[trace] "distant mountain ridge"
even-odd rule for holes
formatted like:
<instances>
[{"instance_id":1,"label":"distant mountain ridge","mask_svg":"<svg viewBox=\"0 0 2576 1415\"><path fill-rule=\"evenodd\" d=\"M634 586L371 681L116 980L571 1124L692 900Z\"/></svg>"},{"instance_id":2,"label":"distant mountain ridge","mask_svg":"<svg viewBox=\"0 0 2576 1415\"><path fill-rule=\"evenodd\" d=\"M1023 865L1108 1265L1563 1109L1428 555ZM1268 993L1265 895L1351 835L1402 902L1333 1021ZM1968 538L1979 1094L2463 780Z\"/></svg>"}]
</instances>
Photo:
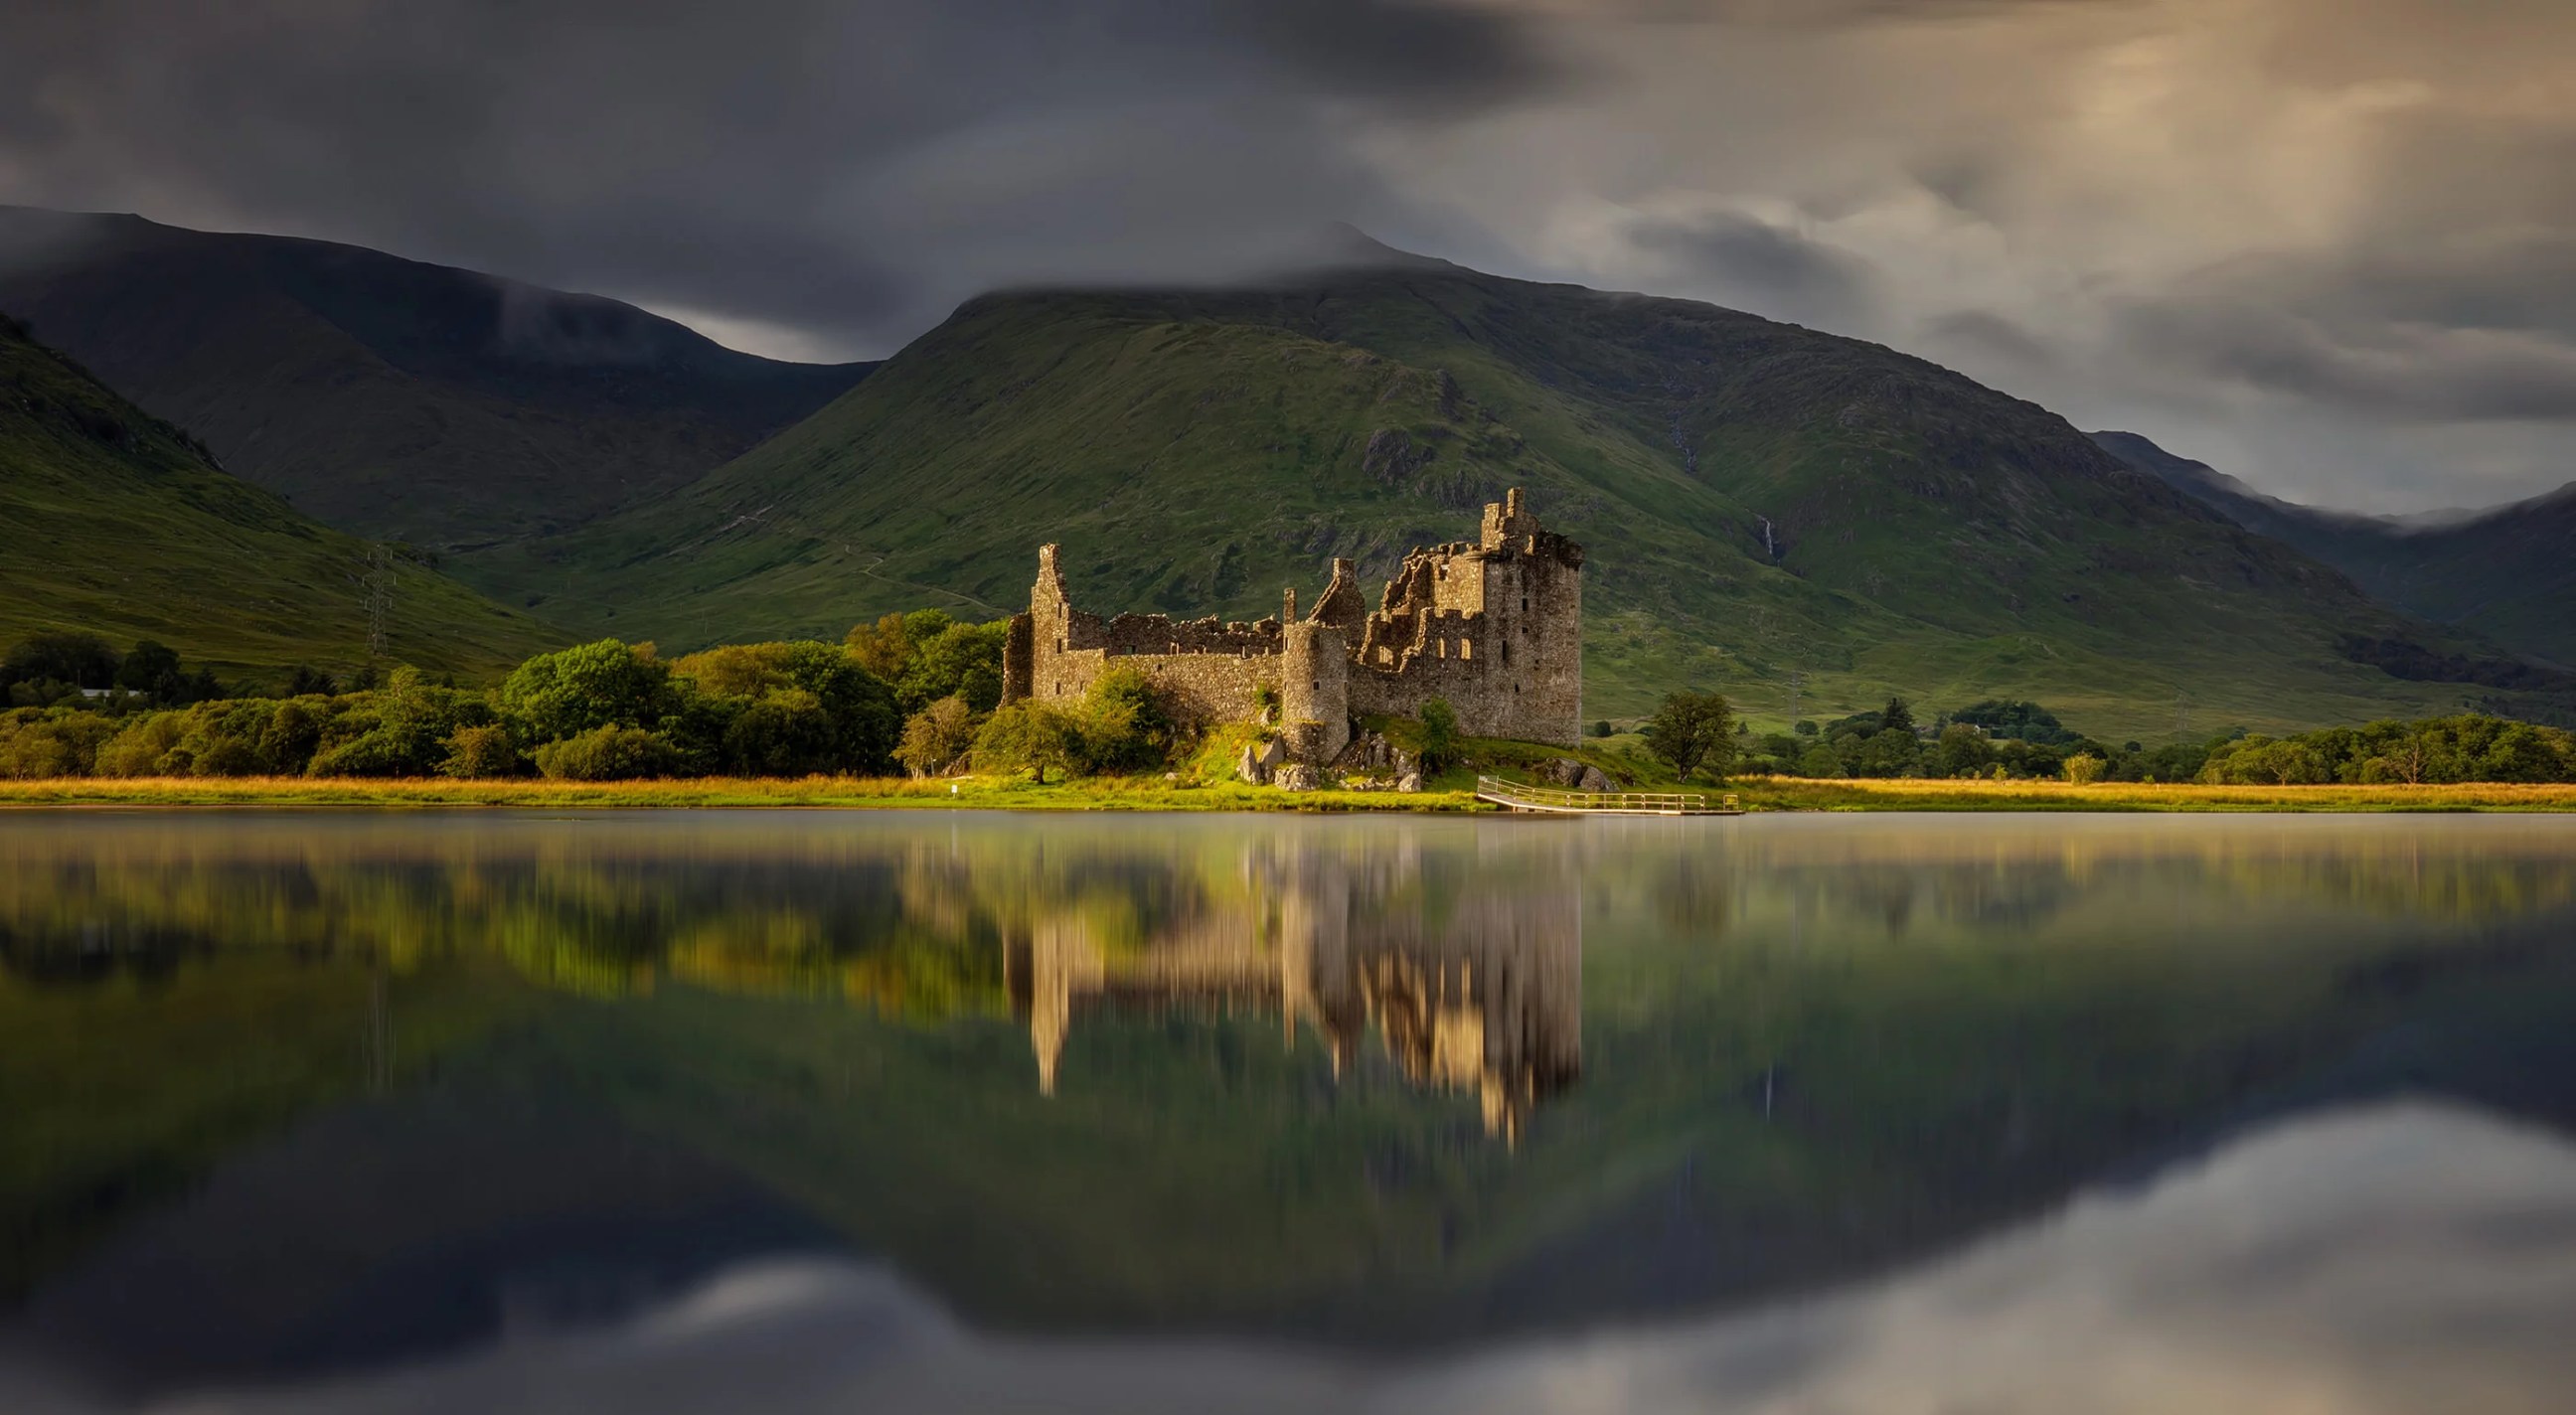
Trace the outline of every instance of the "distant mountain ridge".
<instances>
[{"instance_id":1,"label":"distant mountain ridge","mask_svg":"<svg viewBox=\"0 0 2576 1415\"><path fill-rule=\"evenodd\" d=\"M1588 712L1637 714L1674 686L1716 686L1773 718L1870 706L1899 690L1943 704L2000 696L2043 698L2092 731L2140 736L2449 709L2494 676L2485 649L2373 604L2346 577L2123 462L2048 411L1897 351L1690 302L1510 280L1419 258L1316 271L1240 289L1015 291L973 299L833 405L674 495L555 538L469 555L460 572L571 624L688 645L730 635L824 632L887 609L930 603L985 616L1025 604L1037 543L1059 541L1071 591L1088 609L1253 613L1275 605L1282 582L1317 588L1329 556L1354 557L1368 583L1409 545L1457 538L1504 486L1528 486L1538 515L1592 548L1586 570Z\"/></svg>"},{"instance_id":2,"label":"distant mountain ridge","mask_svg":"<svg viewBox=\"0 0 2576 1415\"><path fill-rule=\"evenodd\" d=\"M481 677L564 640L553 627L501 606L411 560L378 565L368 544L300 514L276 496L218 470L189 435L134 407L77 365L0 319L0 645L41 629L99 633L120 650L141 637L161 641L233 680L246 675L273 688L290 665L310 664L340 673L369 662L370 596L382 576L387 661Z\"/></svg>"},{"instance_id":3,"label":"distant mountain ridge","mask_svg":"<svg viewBox=\"0 0 2576 1415\"><path fill-rule=\"evenodd\" d=\"M1317 268L1227 288L1014 290L974 299L884 364L809 368L738 355L642 310L328 243L186 232L139 220L0 209L0 311L15 303L125 394L202 437L234 468L338 526L427 546L457 578L572 629L687 646L786 635L839 635L855 620L928 603L987 618L1023 605L1038 543L1060 542L1074 595L1096 610L1260 613L1287 582L1315 589L1334 555L1382 578L1407 546L1465 535L1480 504L1525 485L1540 516L1587 544L1587 712L1634 717L1673 687L1717 687L1769 720L1844 713L1904 692L1939 708L1991 697L2038 699L2109 740L2315 724L2568 696L2567 676L2499 655L2490 616L2451 632L2372 600L2331 552L2351 537L2209 471L2095 441L2044 409L1902 352L1692 302L1504 279L1349 236Z\"/></svg>"},{"instance_id":4,"label":"distant mountain ridge","mask_svg":"<svg viewBox=\"0 0 2576 1415\"><path fill-rule=\"evenodd\" d=\"M2099 432L2093 438L2117 457L2200 500L2243 526L2281 540L2346 573L2376 598L2428 619L2477 631L2508 647L2564 667L2576 665L2576 482L2545 495L2485 510L2404 518L2373 517L2310 508L2259 493L2207 464L2175 455L2136 433Z\"/></svg>"},{"instance_id":5,"label":"distant mountain ridge","mask_svg":"<svg viewBox=\"0 0 2576 1415\"><path fill-rule=\"evenodd\" d=\"M742 354L632 306L316 240L187 231L138 218L0 207L0 307L138 403L202 438L233 472L280 493L323 521L367 536L441 547L559 530L685 483L845 392L874 365L800 366Z\"/></svg>"}]
</instances>

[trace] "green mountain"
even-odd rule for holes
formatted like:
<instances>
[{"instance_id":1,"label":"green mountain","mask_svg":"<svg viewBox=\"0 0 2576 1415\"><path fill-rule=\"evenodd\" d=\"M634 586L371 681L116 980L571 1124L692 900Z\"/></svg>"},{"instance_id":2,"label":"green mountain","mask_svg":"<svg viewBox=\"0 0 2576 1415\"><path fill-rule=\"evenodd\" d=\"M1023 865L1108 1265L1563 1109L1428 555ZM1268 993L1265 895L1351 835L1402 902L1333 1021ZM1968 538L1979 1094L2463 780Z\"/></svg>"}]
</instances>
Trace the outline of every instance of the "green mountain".
<instances>
[{"instance_id":1,"label":"green mountain","mask_svg":"<svg viewBox=\"0 0 2576 1415\"><path fill-rule=\"evenodd\" d=\"M871 367L786 364L735 352L632 306L318 241L186 231L139 219L0 207L0 306L140 405L202 437L237 474L290 498L303 511L349 532L435 547L515 537L567 526L679 486L844 392Z\"/></svg>"},{"instance_id":2,"label":"green mountain","mask_svg":"<svg viewBox=\"0 0 2576 1415\"><path fill-rule=\"evenodd\" d=\"M2094 439L2131 465L2158 476L2250 529L2281 539L2347 574L2381 600L2430 620L2474 630L2519 651L2562 665L2576 665L2576 482L2541 497L2464 515L2404 521L2323 511L2265 496L2200 462L2176 456L2136 433L2102 432Z\"/></svg>"},{"instance_id":3,"label":"green mountain","mask_svg":"<svg viewBox=\"0 0 2576 1415\"><path fill-rule=\"evenodd\" d=\"M1587 543L1587 712L1633 716L1677 685L1722 687L1764 719L1850 710L1900 691L1946 705L1999 694L2043 699L2085 730L2128 737L2351 720L2454 706L2476 688L2389 673L2385 645L2419 648L2436 677L2478 652L2378 606L2344 577L2119 461L2053 414L1896 351L1694 303L1500 279L1431 260L1393 257L1254 290L1018 292L976 299L828 407L680 492L559 537L475 553L457 573L568 624L682 645L783 633L832 633L869 614L926 603L993 616L1024 604L1039 542L1062 542L1071 590L1088 607L1249 614L1275 605L1283 581L1314 590L1335 554L1383 576L1408 544L1465 536L1481 502L1525 484L1541 514Z\"/></svg>"},{"instance_id":4,"label":"green mountain","mask_svg":"<svg viewBox=\"0 0 2576 1415\"><path fill-rule=\"evenodd\" d=\"M134 407L71 361L36 343L19 326L0 318L0 644L46 628L95 631L122 646L138 637L157 639L229 677L247 671L264 677L296 662L346 668L367 659L371 597L385 600L388 656L432 671L480 674L561 642L563 635L410 561L374 564L369 545L301 515L276 496L229 475L190 436Z\"/></svg>"}]
</instances>

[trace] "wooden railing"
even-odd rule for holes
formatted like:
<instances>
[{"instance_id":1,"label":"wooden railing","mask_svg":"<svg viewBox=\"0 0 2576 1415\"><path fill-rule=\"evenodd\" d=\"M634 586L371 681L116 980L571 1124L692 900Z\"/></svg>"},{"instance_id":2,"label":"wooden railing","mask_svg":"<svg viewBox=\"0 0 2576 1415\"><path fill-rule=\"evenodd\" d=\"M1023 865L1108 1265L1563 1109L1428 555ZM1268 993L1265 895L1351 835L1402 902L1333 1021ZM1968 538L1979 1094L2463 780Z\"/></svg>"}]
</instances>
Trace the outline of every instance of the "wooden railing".
<instances>
[{"instance_id":1,"label":"wooden railing","mask_svg":"<svg viewBox=\"0 0 2576 1415\"><path fill-rule=\"evenodd\" d=\"M1480 798L1515 809L1563 813L1654 814L1664 815L1717 814L1734 809L1734 798L1729 797L1724 808L1712 806L1708 796L1698 793L1652 792L1589 792L1511 782L1480 775L1475 794Z\"/></svg>"}]
</instances>

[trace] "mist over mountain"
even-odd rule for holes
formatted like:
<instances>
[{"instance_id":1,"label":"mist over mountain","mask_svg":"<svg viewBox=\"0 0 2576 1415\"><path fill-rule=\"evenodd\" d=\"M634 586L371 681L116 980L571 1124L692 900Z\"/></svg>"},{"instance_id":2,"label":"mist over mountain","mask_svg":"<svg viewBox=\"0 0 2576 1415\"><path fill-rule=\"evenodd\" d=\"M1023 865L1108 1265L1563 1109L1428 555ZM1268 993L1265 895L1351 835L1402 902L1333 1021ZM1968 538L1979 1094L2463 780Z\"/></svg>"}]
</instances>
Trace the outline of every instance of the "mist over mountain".
<instances>
[{"instance_id":1,"label":"mist over mountain","mask_svg":"<svg viewBox=\"0 0 2576 1415\"><path fill-rule=\"evenodd\" d=\"M324 241L186 231L139 218L0 207L0 307L147 409L200 436L231 471L283 495L317 519L359 534L437 547L557 530L681 485L847 390L871 365L793 365L731 351L681 325L611 299L562 292Z\"/></svg>"}]
</instances>

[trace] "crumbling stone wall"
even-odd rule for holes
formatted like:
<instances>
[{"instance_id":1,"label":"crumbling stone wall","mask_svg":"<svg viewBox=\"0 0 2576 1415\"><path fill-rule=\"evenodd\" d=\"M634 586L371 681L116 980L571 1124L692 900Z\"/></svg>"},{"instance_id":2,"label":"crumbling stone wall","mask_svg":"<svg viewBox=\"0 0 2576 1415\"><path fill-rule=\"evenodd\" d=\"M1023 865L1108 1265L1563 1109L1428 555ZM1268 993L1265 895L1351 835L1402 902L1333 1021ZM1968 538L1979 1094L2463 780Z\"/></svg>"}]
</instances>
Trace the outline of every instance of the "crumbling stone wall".
<instances>
[{"instance_id":1,"label":"crumbling stone wall","mask_svg":"<svg viewBox=\"0 0 2576 1415\"><path fill-rule=\"evenodd\" d=\"M1581 730L1581 546L1542 527L1516 488L1502 502L1486 506L1478 540L1413 550L1385 587L1378 610L1367 611L1350 561L1340 560L1310 615L1298 617L1294 589L1286 591L1281 617L1247 624L1126 614L1105 620L1072 607L1064 592L1055 545L1043 546L1029 612L1013 619L1005 652L1005 700L1076 701L1110 665L1137 668L1166 692L1176 713L1203 724L1257 717L1264 689L1277 696L1291 756L1303 762L1326 763L1350 741L1353 717L1373 713L1413 716L1434 696L1450 703L1466 733L1574 746Z\"/></svg>"}]
</instances>

